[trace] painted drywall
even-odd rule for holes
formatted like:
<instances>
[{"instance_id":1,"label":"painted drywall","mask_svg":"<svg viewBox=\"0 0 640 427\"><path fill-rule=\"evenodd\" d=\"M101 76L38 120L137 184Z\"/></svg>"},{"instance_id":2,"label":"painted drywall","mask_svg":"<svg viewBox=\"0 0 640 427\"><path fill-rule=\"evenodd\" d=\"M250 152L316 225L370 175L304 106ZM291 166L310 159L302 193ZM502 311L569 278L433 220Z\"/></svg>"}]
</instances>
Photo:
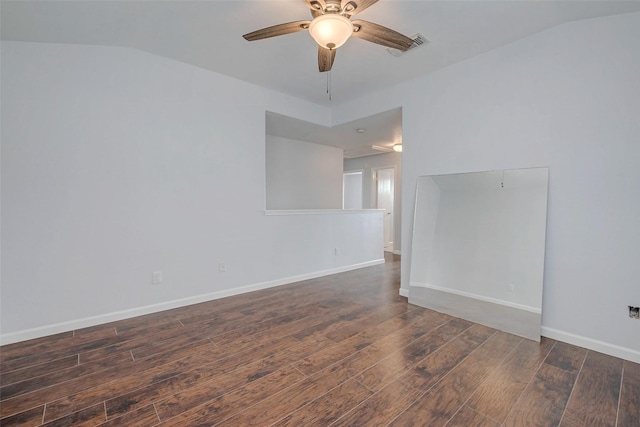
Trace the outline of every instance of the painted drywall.
<instances>
[{"instance_id":1,"label":"painted drywall","mask_svg":"<svg viewBox=\"0 0 640 427\"><path fill-rule=\"evenodd\" d=\"M2 125L1 130L2 239L1 330L4 342L129 315L235 291L366 264L382 259L382 217L371 213L292 215L265 216L265 110L329 126L330 112L325 108L178 62L130 49L113 47L3 42L1 52ZM151 273L163 271L163 283L151 285ZM220 262L226 263L226 273L217 271Z\"/></svg>"},{"instance_id":2,"label":"painted drywall","mask_svg":"<svg viewBox=\"0 0 640 427\"><path fill-rule=\"evenodd\" d=\"M394 179L394 252L400 255L402 246L402 158L402 153L397 152L348 159L344 159L344 172L362 170L363 172L363 209L372 209L376 207L376 190L373 179L374 170L385 168L395 168Z\"/></svg>"},{"instance_id":3,"label":"painted drywall","mask_svg":"<svg viewBox=\"0 0 640 427\"><path fill-rule=\"evenodd\" d=\"M274 136L266 134L266 208L272 210L305 209L342 209L342 194L343 150L338 148Z\"/></svg>"},{"instance_id":4,"label":"painted drywall","mask_svg":"<svg viewBox=\"0 0 640 427\"><path fill-rule=\"evenodd\" d=\"M640 73L640 14L636 13L568 23L446 68L425 77L334 107L332 113L335 121L348 121L398 107L403 107L403 230L402 289L408 289L415 187L417 176L541 166L550 166L548 213L542 314L543 334L640 361L640 322L628 318L627 305L640 305L640 228L637 221L640 208L640 143L640 85L637 80Z\"/></svg>"},{"instance_id":5,"label":"painted drywall","mask_svg":"<svg viewBox=\"0 0 640 427\"><path fill-rule=\"evenodd\" d=\"M362 171L354 172L344 173L343 178L343 209L363 209L363 199L362 195L363 191L363 175Z\"/></svg>"}]
</instances>

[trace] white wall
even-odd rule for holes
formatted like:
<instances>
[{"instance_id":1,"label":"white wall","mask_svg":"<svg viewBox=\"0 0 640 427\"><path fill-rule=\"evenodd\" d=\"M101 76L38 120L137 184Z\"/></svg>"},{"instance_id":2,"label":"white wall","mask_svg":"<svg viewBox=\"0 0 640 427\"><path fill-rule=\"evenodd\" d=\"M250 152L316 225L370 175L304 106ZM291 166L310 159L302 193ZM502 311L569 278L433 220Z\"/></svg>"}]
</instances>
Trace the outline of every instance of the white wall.
<instances>
[{"instance_id":1,"label":"white wall","mask_svg":"<svg viewBox=\"0 0 640 427\"><path fill-rule=\"evenodd\" d=\"M342 209L342 202L343 150L338 148L284 138L270 135L266 135L266 209Z\"/></svg>"},{"instance_id":2,"label":"white wall","mask_svg":"<svg viewBox=\"0 0 640 427\"><path fill-rule=\"evenodd\" d=\"M2 333L148 305L324 269L359 262L355 259L333 259L333 246L361 240L344 233L324 237L308 231L319 247L297 240L294 232L314 225L315 215L293 228L287 218L264 217L264 110L327 125L343 123L398 107L403 107L403 289L408 289L415 184L418 176L471 171L550 166L549 199L543 304L543 334L640 361L639 322L628 317L626 305L640 305L640 229L637 218L640 211L640 119L640 48L640 13L568 23L415 80L335 107L332 111L203 70L127 49L2 42ZM149 286L151 270L163 269L166 283L159 287ZM222 276L214 270L223 259L230 270ZM288 253L303 259L302 265L290 263ZM375 259L380 255L359 253L359 259Z\"/></svg>"},{"instance_id":3,"label":"white wall","mask_svg":"<svg viewBox=\"0 0 640 427\"><path fill-rule=\"evenodd\" d=\"M265 216L265 110L329 126L330 112L325 108L178 62L129 49L92 46L2 42L2 106L1 147L2 223L1 330L4 343L138 314L375 262L382 259L382 215L363 213L286 216ZM151 272L161 270L165 279L161 285L151 285ZM218 273L218 262L226 262L226 273Z\"/></svg>"},{"instance_id":4,"label":"white wall","mask_svg":"<svg viewBox=\"0 0 640 427\"><path fill-rule=\"evenodd\" d=\"M362 195L363 191L363 175L362 171L354 172L344 173L343 178L343 209L363 209L363 199Z\"/></svg>"},{"instance_id":5,"label":"white wall","mask_svg":"<svg viewBox=\"0 0 640 427\"><path fill-rule=\"evenodd\" d=\"M369 209L376 208L376 190L373 179L373 173L375 169L388 168L395 168L394 177L394 247L394 253L401 253L402 241L402 154L394 152L376 155L348 159L344 159L344 168L345 172L350 171L363 170L363 209Z\"/></svg>"},{"instance_id":6,"label":"white wall","mask_svg":"<svg viewBox=\"0 0 640 427\"><path fill-rule=\"evenodd\" d=\"M627 317L627 305L640 305L638 281L640 274L640 229L638 222L640 183L640 85L637 78L640 73L640 14L635 13L565 24L446 68L417 80L369 95L332 109L333 118L344 122L401 106L403 110L403 247L402 288L408 289L415 184L418 176L461 172L543 166L550 166L548 216L542 316L543 334L640 361L640 323Z\"/></svg>"}]
</instances>

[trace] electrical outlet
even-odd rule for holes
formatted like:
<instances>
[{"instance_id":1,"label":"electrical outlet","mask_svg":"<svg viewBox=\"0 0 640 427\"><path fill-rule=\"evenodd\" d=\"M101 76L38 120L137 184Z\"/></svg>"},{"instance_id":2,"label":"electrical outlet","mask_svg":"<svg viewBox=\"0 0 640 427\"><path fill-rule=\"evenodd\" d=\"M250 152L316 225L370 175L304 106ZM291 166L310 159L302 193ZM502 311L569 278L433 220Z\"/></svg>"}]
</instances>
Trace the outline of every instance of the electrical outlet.
<instances>
[{"instance_id":1,"label":"electrical outlet","mask_svg":"<svg viewBox=\"0 0 640 427\"><path fill-rule=\"evenodd\" d=\"M218 271L221 272L226 272L226 264L224 262L220 262L222 263L219 263L218 267Z\"/></svg>"},{"instance_id":2,"label":"electrical outlet","mask_svg":"<svg viewBox=\"0 0 640 427\"><path fill-rule=\"evenodd\" d=\"M334 255L337 256L339 255L339 251L337 247L335 248L334 249Z\"/></svg>"},{"instance_id":3,"label":"electrical outlet","mask_svg":"<svg viewBox=\"0 0 640 427\"><path fill-rule=\"evenodd\" d=\"M157 271L152 273L152 284L158 284L162 283L162 273L161 271Z\"/></svg>"},{"instance_id":4,"label":"electrical outlet","mask_svg":"<svg viewBox=\"0 0 640 427\"><path fill-rule=\"evenodd\" d=\"M640 319L640 307L628 306L629 312L629 317L632 318L636 319Z\"/></svg>"},{"instance_id":5,"label":"electrical outlet","mask_svg":"<svg viewBox=\"0 0 640 427\"><path fill-rule=\"evenodd\" d=\"M509 292L513 292L515 288L516 287L512 284L508 284L508 290Z\"/></svg>"}]
</instances>

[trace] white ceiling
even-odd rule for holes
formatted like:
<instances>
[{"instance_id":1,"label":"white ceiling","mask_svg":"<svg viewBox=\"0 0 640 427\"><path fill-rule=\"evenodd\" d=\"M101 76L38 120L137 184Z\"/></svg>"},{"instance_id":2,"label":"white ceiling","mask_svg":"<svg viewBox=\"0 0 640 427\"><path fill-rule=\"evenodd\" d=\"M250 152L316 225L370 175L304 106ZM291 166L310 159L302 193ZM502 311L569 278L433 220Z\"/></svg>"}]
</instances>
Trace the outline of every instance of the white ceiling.
<instances>
[{"instance_id":1,"label":"white ceiling","mask_svg":"<svg viewBox=\"0 0 640 427\"><path fill-rule=\"evenodd\" d=\"M358 97L370 91L411 79L568 21L636 11L640 11L640 1L589 0L535 1L516 0L508 1L429 1L381 0L360 14L358 18L378 23L410 36L419 33L427 37L431 42L398 57L391 56L384 47L354 38L339 48L331 74L332 100L327 95L327 75L317 71L317 47L309 35L303 32L252 42L245 41L241 35L257 29L281 23L310 18L310 12L303 0L203 1L172 0L166 1L102 1L96 0L74 1L16 1L2 0L0 4L0 36L4 40L126 46L168 57L327 106ZM307 134L306 139L325 133L313 128L299 131ZM384 137L397 138L398 120ZM377 144L372 140L363 141L375 132L367 132L359 139L363 145ZM363 124L353 123L349 127L371 127L376 123L370 120ZM296 123L285 120L284 124L297 129ZM348 129L340 127L337 131L343 136ZM384 140L389 147L394 141Z\"/></svg>"}]
</instances>

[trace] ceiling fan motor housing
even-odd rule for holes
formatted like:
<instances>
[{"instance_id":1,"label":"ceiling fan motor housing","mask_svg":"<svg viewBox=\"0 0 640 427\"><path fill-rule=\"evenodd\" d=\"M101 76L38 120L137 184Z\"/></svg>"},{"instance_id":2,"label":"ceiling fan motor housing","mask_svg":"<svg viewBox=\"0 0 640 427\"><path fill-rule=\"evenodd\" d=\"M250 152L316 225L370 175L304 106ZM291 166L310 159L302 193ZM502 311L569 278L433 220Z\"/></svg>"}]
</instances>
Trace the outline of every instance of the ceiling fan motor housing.
<instances>
[{"instance_id":1,"label":"ceiling fan motor housing","mask_svg":"<svg viewBox=\"0 0 640 427\"><path fill-rule=\"evenodd\" d=\"M325 12L331 13L335 13L343 11L342 10L341 1L337 0L325 0L326 8L325 7Z\"/></svg>"}]
</instances>

